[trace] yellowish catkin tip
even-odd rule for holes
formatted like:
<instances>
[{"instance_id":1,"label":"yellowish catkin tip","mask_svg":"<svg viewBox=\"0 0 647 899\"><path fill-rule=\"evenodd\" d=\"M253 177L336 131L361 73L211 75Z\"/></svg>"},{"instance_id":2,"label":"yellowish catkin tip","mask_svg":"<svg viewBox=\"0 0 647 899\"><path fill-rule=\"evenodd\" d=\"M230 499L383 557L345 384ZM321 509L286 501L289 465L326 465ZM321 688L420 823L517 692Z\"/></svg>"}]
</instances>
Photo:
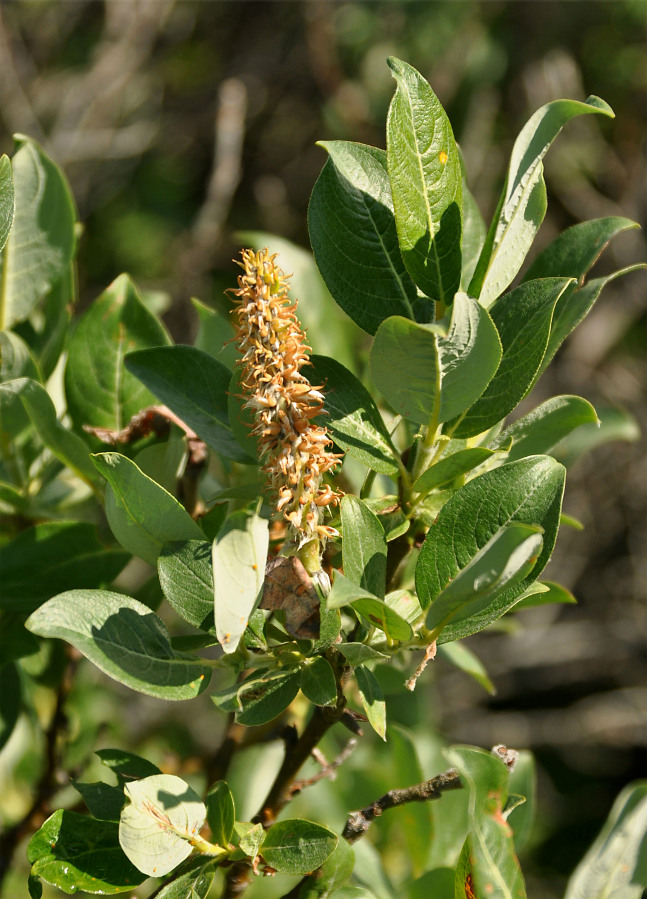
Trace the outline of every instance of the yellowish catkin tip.
<instances>
[{"instance_id":1,"label":"yellowish catkin tip","mask_svg":"<svg viewBox=\"0 0 647 899\"><path fill-rule=\"evenodd\" d=\"M253 410L255 420L251 432L258 437L260 455L276 499L277 508L288 522L288 542L301 546L315 538L322 543L336 531L323 524L324 509L339 502L340 494L323 482L323 475L337 465L339 457L327 448L332 444L326 429L312 422L323 410L323 395L320 387L312 386L301 370L308 362L309 349L295 312L297 304L289 299L287 278L267 248L257 251L246 249L241 252L243 272L238 278L238 289L231 292L235 298L235 341L241 356L242 384L246 394L245 407Z\"/></svg>"}]
</instances>

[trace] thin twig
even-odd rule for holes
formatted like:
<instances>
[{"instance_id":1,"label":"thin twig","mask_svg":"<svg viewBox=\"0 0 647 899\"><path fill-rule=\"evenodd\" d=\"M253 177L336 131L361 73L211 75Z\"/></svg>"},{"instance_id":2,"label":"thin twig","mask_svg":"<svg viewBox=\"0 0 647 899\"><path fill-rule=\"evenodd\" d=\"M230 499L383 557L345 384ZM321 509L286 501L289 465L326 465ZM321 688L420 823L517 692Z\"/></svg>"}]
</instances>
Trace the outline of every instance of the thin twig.
<instances>
[{"instance_id":1,"label":"thin twig","mask_svg":"<svg viewBox=\"0 0 647 899\"><path fill-rule=\"evenodd\" d=\"M452 790L459 789L463 786L458 773L454 768L429 780L407 788L391 790L369 805L362 809L351 813L341 835L351 844L361 837L365 835L374 819L382 815L385 810L410 802L416 802L439 799L443 793Z\"/></svg>"},{"instance_id":2,"label":"thin twig","mask_svg":"<svg viewBox=\"0 0 647 899\"><path fill-rule=\"evenodd\" d=\"M355 738L351 738L342 750L333 761L323 765L320 771L308 778L300 780L294 781L289 788L289 795L292 799L304 789L324 779L335 780L338 768L348 759L356 747L358 742ZM312 754L315 758L316 747Z\"/></svg>"}]
</instances>

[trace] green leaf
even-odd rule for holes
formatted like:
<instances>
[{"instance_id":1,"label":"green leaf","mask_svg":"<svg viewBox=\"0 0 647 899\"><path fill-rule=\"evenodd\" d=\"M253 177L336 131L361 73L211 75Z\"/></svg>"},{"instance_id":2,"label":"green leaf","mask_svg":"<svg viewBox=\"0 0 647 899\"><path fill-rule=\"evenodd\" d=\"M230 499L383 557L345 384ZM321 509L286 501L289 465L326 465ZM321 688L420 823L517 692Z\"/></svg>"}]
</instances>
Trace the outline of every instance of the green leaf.
<instances>
[{"instance_id":1,"label":"green leaf","mask_svg":"<svg viewBox=\"0 0 647 899\"><path fill-rule=\"evenodd\" d=\"M475 296L487 307L509 286L522 264L544 217L547 203L542 159L562 127L573 117L584 114L595 113L613 117L613 112L605 102L591 95L585 103L569 100L557 100L547 104L533 114L520 133L513 147L506 182L497 211L490 227L482 253L469 289L470 295Z\"/></svg>"},{"instance_id":2,"label":"green leaf","mask_svg":"<svg viewBox=\"0 0 647 899\"><path fill-rule=\"evenodd\" d=\"M142 409L155 403L155 397L136 377L124 369L124 354L137 349L170 344L170 340L163 326L143 303L134 284L127 275L121 275L96 299L78 322L70 344L65 377L65 389L69 412L76 428L80 429L84 425L120 430Z\"/></svg>"},{"instance_id":3,"label":"green leaf","mask_svg":"<svg viewBox=\"0 0 647 899\"><path fill-rule=\"evenodd\" d=\"M70 431L59 422L54 404L46 390L40 383L29 378L20 378L0 385L0 398L4 395L10 398L18 397L36 432L42 441L55 456L88 483L96 485L99 481L91 463L88 447L80 437Z\"/></svg>"},{"instance_id":4,"label":"green leaf","mask_svg":"<svg viewBox=\"0 0 647 899\"><path fill-rule=\"evenodd\" d=\"M397 640L409 640L413 634L409 623L377 597L352 582L336 570L331 591L327 598L327 609L334 609L350 605L373 625L385 632L390 639Z\"/></svg>"},{"instance_id":5,"label":"green leaf","mask_svg":"<svg viewBox=\"0 0 647 899\"><path fill-rule=\"evenodd\" d=\"M174 652L170 643L168 632L162 621L146 606L127 596L107 591L71 590L54 597L32 614L26 623L27 629L40 636L61 638L76 648L106 674L136 691L163 699L178 700L193 698L207 688L212 668L194 657Z\"/></svg>"},{"instance_id":6,"label":"green leaf","mask_svg":"<svg viewBox=\"0 0 647 899\"><path fill-rule=\"evenodd\" d=\"M561 232L538 256L524 275L523 281L549 277L562 277L575 278L581 283L588 272L598 259L613 237L628 230L639 228L639 224L626 218L614 216L578 223Z\"/></svg>"},{"instance_id":7,"label":"green leaf","mask_svg":"<svg viewBox=\"0 0 647 899\"><path fill-rule=\"evenodd\" d=\"M119 826L119 842L125 854L138 869L149 876L163 877L169 873L190 855L193 847L190 841L198 836L206 818L206 809L199 797L184 780L174 775L159 774L126 785L123 790L130 802L122 811Z\"/></svg>"},{"instance_id":8,"label":"green leaf","mask_svg":"<svg viewBox=\"0 0 647 899\"><path fill-rule=\"evenodd\" d=\"M508 588L512 589L527 578L535 565L543 543L540 527L525 524L512 523L503 526L455 576L432 602L427 618L427 627L439 635L448 623L460 621L487 610L488 606Z\"/></svg>"},{"instance_id":9,"label":"green leaf","mask_svg":"<svg viewBox=\"0 0 647 899\"><path fill-rule=\"evenodd\" d=\"M251 516L241 510L228 518L213 544L212 553L216 633L225 653L234 653L246 628L250 616L260 601L262 594L269 541L268 521L255 514Z\"/></svg>"},{"instance_id":10,"label":"green leaf","mask_svg":"<svg viewBox=\"0 0 647 899\"><path fill-rule=\"evenodd\" d=\"M278 262L285 272L291 273L289 292L290 299L299 301L298 316L308 335L308 342L317 353L332 356L346 367L355 370L357 363L356 346L362 335L354 322L341 313L323 280L311 253L289 241L274 234L252 231L245 231L236 234L242 245L252 246L257 250L267 247L278 254Z\"/></svg>"},{"instance_id":11,"label":"green leaf","mask_svg":"<svg viewBox=\"0 0 647 899\"><path fill-rule=\"evenodd\" d=\"M95 752L101 763L110 769L117 778L121 786L131 781L141 779L156 774L161 774L160 769L147 759L123 750L111 748L105 748Z\"/></svg>"},{"instance_id":12,"label":"green leaf","mask_svg":"<svg viewBox=\"0 0 647 899\"><path fill-rule=\"evenodd\" d=\"M474 679L491 695L495 694L496 690L488 675L486 670L479 658L461 641L449 642L438 647L438 657L443 658Z\"/></svg>"},{"instance_id":13,"label":"green leaf","mask_svg":"<svg viewBox=\"0 0 647 899\"><path fill-rule=\"evenodd\" d=\"M426 868L429 855L429 850L433 837L431 810L431 802L412 802L400 805L395 813L400 833L400 838L406 846L407 853L411 860L414 876L422 873ZM392 756L392 764L388 782L391 789L406 788L425 779L412 732L398 724L390 726L389 735L389 746ZM435 894L431 893L430 898L436 899Z\"/></svg>"},{"instance_id":14,"label":"green leaf","mask_svg":"<svg viewBox=\"0 0 647 899\"><path fill-rule=\"evenodd\" d=\"M346 840L340 839L332 853L326 860L311 876L304 879L298 894L299 899L325 899L333 895L337 895L337 889L345 884L352 875L355 863L355 857L353 849Z\"/></svg>"},{"instance_id":15,"label":"green leaf","mask_svg":"<svg viewBox=\"0 0 647 899\"><path fill-rule=\"evenodd\" d=\"M325 164L312 192L308 213L310 237L318 267L332 295L340 306L361 328L373 335L381 322L392 314L427 321L433 318L433 303L426 301L427 308L418 309L418 291L403 263L399 248L385 152L371 146L343 141L319 142L331 157Z\"/></svg>"},{"instance_id":16,"label":"green leaf","mask_svg":"<svg viewBox=\"0 0 647 899\"><path fill-rule=\"evenodd\" d=\"M206 817L213 836L213 842L225 848L228 846L234 832L235 814L234 800L228 785L223 781L217 781L209 790L205 799L206 809Z\"/></svg>"},{"instance_id":17,"label":"green leaf","mask_svg":"<svg viewBox=\"0 0 647 899\"><path fill-rule=\"evenodd\" d=\"M236 714L236 721L247 726L258 726L273 720L285 711L297 695L300 684L300 673L292 671L281 671L274 675L254 682L251 688L239 692L239 700L242 706L242 710Z\"/></svg>"},{"instance_id":18,"label":"green leaf","mask_svg":"<svg viewBox=\"0 0 647 899\"><path fill-rule=\"evenodd\" d=\"M50 377L58 362L69 334L72 310L77 298L76 264L72 262L62 276L54 285L41 303L39 308L33 311L30 317L16 326L15 330L28 344L36 357L43 376L42 380Z\"/></svg>"},{"instance_id":19,"label":"green leaf","mask_svg":"<svg viewBox=\"0 0 647 899\"><path fill-rule=\"evenodd\" d=\"M383 322L376 333L370 356L370 369L372 381L397 413L418 424L428 424L434 409L439 400L441 372L438 354L438 326L417 324L399 316L393 316Z\"/></svg>"},{"instance_id":20,"label":"green leaf","mask_svg":"<svg viewBox=\"0 0 647 899\"><path fill-rule=\"evenodd\" d=\"M642 780L629 785L620 793L599 835L569 881L564 899L641 899L646 881L647 851L645 841L647 829L647 781Z\"/></svg>"},{"instance_id":21,"label":"green leaf","mask_svg":"<svg viewBox=\"0 0 647 899\"><path fill-rule=\"evenodd\" d=\"M552 398L546 401L502 431L495 444L502 447L512 444L508 452L508 462L531 455L547 453L559 442L577 428L586 423L598 424L597 414L590 403L580 397L567 395Z\"/></svg>"},{"instance_id":22,"label":"green leaf","mask_svg":"<svg viewBox=\"0 0 647 899\"><path fill-rule=\"evenodd\" d=\"M175 498L141 471L137 465L126 457L112 451L91 455L96 468L106 479L110 486L106 493L106 515L114 536L123 547L154 566L165 542L203 538L203 534L199 527Z\"/></svg>"},{"instance_id":23,"label":"green leaf","mask_svg":"<svg viewBox=\"0 0 647 899\"><path fill-rule=\"evenodd\" d=\"M427 608L501 529L513 522L543 528L543 550L529 577L502 594L500 600L505 610L543 570L552 552L558 527L565 476L564 468L551 457L535 456L504 465L483 474L469 482L453 495L441 510L434 525L430 528L420 553L416 569L416 582L419 599L423 607ZM465 632L462 624L449 625L442 634L441 642L457 639L484 627L491 621L477 615L470 622L476 629Z\"/></svg>"},{"instance_id":24,"label":"green leaf","mask_svg":"<svg viewBox=\"0 0 647 899\"><path fill-rule=\"evenodd\" d=\"M210 542L203 540L165 543L158 559L158 572L160 584L165 597L178 614L186 621L202 630L215 634L213 570L211 559L212 546Z\"/></svg>"},{"instance_id":25,"label":"green leaf","mask_svg":"<svg viewBox=\"0 0 647 899\"><path fill-rule=\"evenodd\" d=\"M462 194L463 204L462 262L460 290L467 292L486 238L487 228L475 199L469 189L466 182L463 176Z\"/></svg>"},{"instance_id":26,"label":"green leaf","mask_svg":"<svg viewBox=\"0 0 647 899\"><path fill-rule=\"evenodd\" d=\"M22 708L22 690L18 668L14 662L6 662L3 656L0 672L2 683L2 689L0 693L0 751L6 744L14 729Z\"/></svg>"},{"instance_id":27,"label":"green leaf","mask_svg":"<svg viewBox=\"0 0 647 899\"><path fill-rule=\"evenodd\" d=\"M261 853L266 862L280 873L292 875L305 875L320 867L336 848L339 837L327 828L315 823L302 819L286 819L275 824L266 832L261 848Z\"/></svg>"},{"instance_id":28,"label":"green leaf","mask_svg":"<svg viewBox=\"0 0 647 899\"><path fill-rule=\"evenodd\" d=\"M387 61L397 82L397 88L390 106L387 122L387 160L400 248L405 265L416 284L430 297L449 305L460 283L461 259L462 178L460 160L449 119L430 86L415 68L391 56Z\"/></svg>"},{"instance_id":29,"label":"green leaf","mask_svg":"<svg viewBox=\"0 0 647 899\"><path fill-rule=\"evenodd\" d=\"M262 824L254 824L242 822L236 822L235 828L240 837L239 846L242 851L253 860L257 855L265 832Z\"/></svg>"},{"instance_id":30,"label":"green leaf","mask_svg":"<svg viewBox=\"0 0 647 899\"><path fill-rule=\"evenodd\" d=\"M525 594L515 605L515 612L525 608L532 608L543 605L552 604L576 604L577 600L572 593L562 586L553 582L548 581L538 583L532 586L544 588L529 594Z\"/></svg>"},{"instance_id":31,"label":"green leaf","mask_svg":"<svg viewBox=\"0 0 647 899\"><path fill-rule=\"evenodd\" d=\"M307 661L301 673L300 689L309 701L318 706L334 705L337 700L337 687L334 673L328 661L321 656L315 656Z\"/></svg>"},{"instance_id":32,"label":"green leaf","mask_svg":"<svg viewBox=\"0 0 647 899\"><path fill-rule=\"evenodd\" d=\"M521 852L529 839L534 823L536 812L536 768L533 754L527 750L522 750L514 768L510 775L509 782L510 791L525 797L525 802L517 806L508 819L513 831L515 849L517 853Z\"/></svg>"},{"instance_id":33,"label":"green leaf","mask_svg":"<svg viewBox=\"0 0 647 899\"><path fill-rule=\"evenodd\" d=\"M207 353L232 371L238 357L238 353L232 339L235 332L228 318L209 306L192 297L191 301L197 313L199 322L199 326L195 341L195 348L201 351Z\"/></svg>"},{"instance_id":34,"label":"green leaf","mask_svg":"<svg viewBox=\"0 0 647 899\"><path fill-rule=\"evenodd\" d=\"M383 599L385 595L387 546L384 530L378 518L361 499L347 494L341 501L342 550L344 575L352 581L377 597Z\"/></svg>"},{"instance_id":35,"label":"green leaf","mask_svg":"<svg viewBox=\"0 0 647 899\"><path fill-rule=\"evenodd\" d=\"M385 598L385 603L391 610L397 612L399 616L413 626L420 622L424 614L416 595L408 590L399 589L391 592Z\"/></svg>"},{"instance_id":36,"label":"green leaf","mask_svg":"<svg viewBox=\"0 0 647 899\"><path fill-rule=\"evenodd\" d=\"M512 831L502 815L508 792L508 772L504 763L493 755L482 750L468 747L452 747L444 752L448 760L459 772L462 781L469 791L469 804L470 834L468 838L470 863L475 895L480 896L495 896L499 899L526 899L524 880L514 850Z\"/></svg>"},{"instance_id":37,"label":"green leaf","mask_svg":"<svg viewBox=\"0 0 647 899\"><path fill-rule=\"evenodd\" d=\"M554 309L560 297L568 287L569 281L562 279L543 279L522 284L502 297L492 306L491 315L499 334L503 350L503 355L498 369L482 396L450 432L457 438L470 437L487 430L511 412L530 389L534 383L548 344Z\"/></svg>"},{"instance_id":38,"label":"green leaf","mask_svg":"<svg viewBox=\"0 0 647 899\"><path fill-rule=\"evenodd\" d=\"M126 369L147 387L161 402L167 406L204 441L215 451L227 458L242 462L249 462L250 458L241 448L233 433L229 422L228 393L231 377L231 370L208 354L190 346L163 346L130 353L125 360Z\"/></svg>"},{"instance_id":39,"label":"green leaf","mask_svg":"<svg viewBox=\"0 0 647 899\"><path fill-rule=\"evenodd\" d=\"M374 674L364 666L360 665L355 668L354 672L358 687L361 701L371 726L382 739L386 741L386 706L381 688Z\"/></svg>"},{"instance_id":40,"label":"green leaf","mask_svg":"<svg viewBox=\"0 0 647 899\"><path fill-rule=\"evenodd\" d=\"M22 532L15 538L0 547L0 570L2 574L2 594L0 598L0 607L30 614L45 600L65 589L101 587L111 583L124 567L130 557L122 551L107 548L98 539L95 526L82 522L50 522L37 525Z\"/></svg>"},{"instance_id":41,"label":"green leaf","mask_svg":"<svg viewBox=\"0 0 647 899\"><path fill-rule=\"evenodd\" d=\"M588 314L598 299L605 286L612 281L628 273L646 268L644 264L637 264L619 270L609 275L588 281L585 285L576 290L569 288L562 294L555 308L547 349L535 380L540 376L550 362L565 339L581 322Z\"/></svg>"},{"instance_id":42,"label":"green leaf","mask_svg":"<svg viewBox=\"0 0 647 899\"><path fill-rule=\"evenodd\" d=\"M336 360L323 356L312 355L310 359L312 368L307 369L311 383L324 386L324 414L315 418L315 423L325 426L331 433L338 445L350 455L374 470L384 474L396 475L398 471L397 454L383 420L371 395L356 377Z\"/></svg>"},{"instance_id":43,"label":"green leaf","mask_svg":"<svg viewBox=\"0 0 647 899\"><path fill-rule=\"evenodd\" d=\"M214 879L215 873L212 862L197 859L194 866L167 885L157 894L156 899L206 899Z\"/></svg>"},{"instance_id":44,"label":"green leaf","mask_svg":"<svg viewBox=\"0 0 647 899\"><path fill-rule=\"evenodd\" d=\"M12 331L0 331L0 382L10 381L18 378L25 377L38 381L42 381L42 377L36 360L28 344L19 336Z\"/></svg>"},{"instance_id":45,"label":"green leaf","mask_svg":"<svg viewBox=\"0 0 647 899\"><path fill-rule=\"evenodd\" d=\"M349 642L351 643L340 643L339 650L349 663L350 665L354 667L367 661L384 660L388 660L389 656L381 652L366 644Z\"/></svg>"},{"instance_id":46,"label":"green leaf","mask_svg":"<svg viewBox=\"0 0 647 899\"><path fill-rule=\"evenodd\" d=\"M78 782L73 780L72 784L82 798L93 817L102 820L118 822L125 801L125 797L122 789L102 782L88 783Z\"/></svg>"},{"instance_id":47,"label":"green leaf","mask_svg":"<svg viewBox=\"0 0 647 899\"><path fill-rule=\"evenodd\" d=\"M413 485L413 491L421 493L427 493L431 491L451 484L455 479L479 466L493 455L493 450L482 447L473 447L456 452L438 462L423 473Z\"/></svg>"},{"instance_id":48,"label":"green leaf","mask_svg":"<svg viewBox=\"0 0 647 899\"><path fill-rule=\"evenodd\" d=\"M38 382L42 381L42 375L36 360L28 344L19 336L11 331L0 331L0 384L18 379L27 378ZM0 430L3 442L6 446L16 439L30 424L30 419L18 392L2 391L0 395Z\"/></svg>"},{"instance_id":49,"label":"green leaf","mask_svg":"<svg viewBox=\"0 0 647 899\"><path fill-rule=\"evenodd\" d=\"M0 251L2 251L5 245L11 229L14 217L14 190L13 185L11 163L7 155L0 156Z\"/></svg>"},{"instance_id":50,"label":"green leaf","mask_svg":"<svg viewBox=\"0 0 647 899\"><path fill-rule=\"evenodd\" d=\"M33 877L39 877L68 894L73 894L81 890L95 894L111 894L130 891L145 879L124 854L118 842L118 825L113 822L101 821L66 810L57 810L30 839L27 851L27 857L32 866L31 873Z\"/></svg>"},{"instance_id":51,"label":"green leaf","mask_svg":"<svg viewBox=\"0 0 647 899\"><path fill-rule=\"evenodd\" d=\"M554 448L553 453L566 467L571 467L581 456L594 450L599 446L616 441L634 442L640 439L641 435L640 427L634 417L625 409L610 407L597 407L598 424L587 423L566 437Z\"/></svg>"},{"instance_id":52,"label":"green leaf","mask_svg":"<svg viewBox=\"0 0 647 899\"><path fill-rule=\"evenodd\" d=\"M19 613L8 612L0 610L0 658L4 664L8 664L26 656L33 655L39 652L39 643L24 627L25 616Z\"/></svg>"},{"instance_id":53,"label":"green leaf","mask_svg":"<svg viewBox=\"0 0 647 899\"><path fill-rule=\"evenodd\" d=\"M465 411L480 397L498 369L502 355L501 341L494 323L487 311L477 301L460 292L454 296L451 321L447 336L438 338L438 347L441 375L441 401L439 421L448 421Z\"/></svg>"},{"instance_id":54,"label":"green leaf","mask_svg":"<svg viewBox=\"0 0 647 899\"><path fill-rule=\"evenodd\" d=\"M12 227L8 235L1 260L0 287L0 329L10 328L15 323L24 320L64 273L75 253L75 209L69 186L62 172L37 143L21 135L16 135L16 151L11 161L15 199L15 208ZM5 163L2 170L4 186L7 187ZM5 226L7 222L7 207L1 215Z\"/></svg>"}]
</instances>

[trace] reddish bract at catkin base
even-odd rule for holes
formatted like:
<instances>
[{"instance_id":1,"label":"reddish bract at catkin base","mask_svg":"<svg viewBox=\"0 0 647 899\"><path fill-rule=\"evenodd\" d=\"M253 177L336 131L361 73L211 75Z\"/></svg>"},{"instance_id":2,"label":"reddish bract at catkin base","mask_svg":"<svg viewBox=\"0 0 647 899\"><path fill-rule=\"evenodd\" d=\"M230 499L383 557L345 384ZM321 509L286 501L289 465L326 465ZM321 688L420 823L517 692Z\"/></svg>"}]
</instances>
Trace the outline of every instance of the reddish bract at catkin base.
<instances>
[{"instance_id":1,"label":"reddish bract at catkin base","mask_svg":"<svg viewBox=\"0 0 647 899\"><path fill-rule=\"evenodd\" d=\"M252 433L259 438L259 452L277 500L277 508L288 522L287 542L299 547L314 539L321 543L338 532L323 523L324 508L339 503L340 495L323 482L323 474L337 466L339 457L328 449L332 442L325 429L311 420L322 413L324 397L319 387L313 387L301 370L308 362L309 349L295 313L296 303L289 300L286 277L266 248L256 252L246 249L241 252L243 273L238 279L238 289L232 292L235 298L236 344L243 357L239 362L243 370L242 385L246 393L245 407L253 410L255 417Z\"/></svg>"}]
</instances>

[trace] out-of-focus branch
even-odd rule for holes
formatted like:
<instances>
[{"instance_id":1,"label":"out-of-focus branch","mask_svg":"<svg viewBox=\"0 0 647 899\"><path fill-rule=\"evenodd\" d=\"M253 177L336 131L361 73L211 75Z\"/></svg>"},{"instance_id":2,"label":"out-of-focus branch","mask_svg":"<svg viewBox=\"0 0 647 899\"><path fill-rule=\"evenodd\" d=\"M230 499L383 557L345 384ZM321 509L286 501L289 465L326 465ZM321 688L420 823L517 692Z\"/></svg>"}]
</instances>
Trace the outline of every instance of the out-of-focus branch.
<instances>
[{"instance_id":1,"label":"out-of-focus branch","mask_svg":"<svg viewBox=\"0 0 647 899\"><path fill-rule=\"evenodd\" d=\"M45 734L45 758L42 772L30 807L21 820L5 831L0 838L0 888L9 870L16 847L27 834L32 833L40 827L49 813L49 800L67 778L59 772L62 739L67 727L67 717L64 709L74 680L74 676L80 657L76 650L68 648L68 662L57 690L55 708Z\"/></svg>"},{"instance_id":2,"label":"out-of-focus branch","mask_svg":"<svg viewBox=\"0 0 647 899\"><path fill-rule=\"evenodd\" d=\"M206 255L208 261L213 257L213 249L218 240L235 192L240 181L242 169L241 162L247 105L247 89L240 79L230 78L222 83L219 90L219 102L215 122L214 150L213 163L205 200L192 228L192 238L196 251Z\"/></svg>"}]
</instances>

